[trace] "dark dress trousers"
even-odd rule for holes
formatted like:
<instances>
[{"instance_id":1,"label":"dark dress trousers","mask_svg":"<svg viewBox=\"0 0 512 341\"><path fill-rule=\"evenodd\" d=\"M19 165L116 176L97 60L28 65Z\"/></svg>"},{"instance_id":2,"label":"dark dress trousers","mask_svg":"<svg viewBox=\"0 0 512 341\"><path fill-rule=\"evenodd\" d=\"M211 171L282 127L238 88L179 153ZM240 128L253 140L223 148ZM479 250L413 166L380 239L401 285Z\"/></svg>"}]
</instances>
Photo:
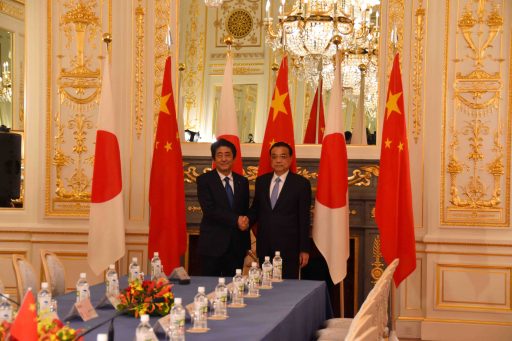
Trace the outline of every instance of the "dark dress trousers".
<instances>
[{"instance_id":1,"label":"dark dress trousers","mask_svg":"<svg viewBox=\"0 0 512 341\"><path fill-rule=\"evenodd\" d=\"M283 278L298 278L300 269L299 262L299 252L310 252L310 243L309 239L310 223L311 188L310 182L302 176L289 172L284 183L281 183L282 188L274 208L272 210L270 199L270 184L274 173L264 174L256 179L255 190L255 196L250 211L251 225L258 222L257 239L257 252L259 260L263 262L265 256L270 256L271 261L276 251L280 251L283 259Z\"/></svg>"},{"instance_id":2,"label":"dark dress trousers","mask_svg":"<svg viewBox=\"0 0 512 341\"><path fill-rule=\"evenodd\" d=\"M203 214L200 226L199 251L201 259L202 276L234 276L236 268L242 268L245 255L250 248L250 237L249 230L241 231L238 227L238 217L247 215L249 202L249 186L246 178L236 173L232 173L234 189L234 198L233 207L230 207L223 181L215 169L199 176L197 180L197 194Z\"/></svg>"}]
</instances>

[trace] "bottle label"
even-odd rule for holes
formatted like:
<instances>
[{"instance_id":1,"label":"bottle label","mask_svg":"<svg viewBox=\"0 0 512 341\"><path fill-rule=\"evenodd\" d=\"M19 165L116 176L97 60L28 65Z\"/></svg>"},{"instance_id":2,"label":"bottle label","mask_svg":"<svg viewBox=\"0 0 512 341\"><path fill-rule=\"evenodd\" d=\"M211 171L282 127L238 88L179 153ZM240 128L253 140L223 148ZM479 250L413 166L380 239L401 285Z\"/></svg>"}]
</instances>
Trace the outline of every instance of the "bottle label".
<instances>
[{"instance_id":1,"label":"bottle label","mask_svg":"<svg viewBox=\"0 0 512 341\"><path fill-rule=\"evenodd\" d=\"M157 277L161 275L162 267L160 262L156 262L152 264L152 276L153 278Z\"/></svg>"},{"instance_id":2,"label":"bottle label","mask_svg":"<svg viewBox=\"0 0 512 341\"><path fill-rule=\"evenodd\" d=\"M217 299L224 303L227 302L227 289L221 289L223 290L218 290L216 291L216 295Z\"/></svg>"},{"instance_id":3,"label":"bottle label","mask_svg":"<svg viewBox=\"0 0 512 341\"><path fill-rule=\"evenodd\" d=\"M3 320L9 322L11 321L12 317L12 311L10 308L6 308L4 309L0 309L0 321Z\"/></svg>"},{"instance_id":4,"label":"bottle label","mask_svg":"<svg viewBox=\"0 0 512 341\"><path fill-rule=\"evenodd\" d=\"M139 266L135 266L130 268L130 280L133 281L137 279L139 275L140 271L140 267Z\"/></svg>"},{"instance_id":5,"label":"bottle label","mask_svg":"<svg viewBox=\"0 0 512 341\"><path fill-rule=\"evenodd\" d=\"M42 312L49 312L50 310L50 302L51 298L48 296L40 296L39 298L38 296L38 301L39 311Z\"/></svg>"}]
</instances>

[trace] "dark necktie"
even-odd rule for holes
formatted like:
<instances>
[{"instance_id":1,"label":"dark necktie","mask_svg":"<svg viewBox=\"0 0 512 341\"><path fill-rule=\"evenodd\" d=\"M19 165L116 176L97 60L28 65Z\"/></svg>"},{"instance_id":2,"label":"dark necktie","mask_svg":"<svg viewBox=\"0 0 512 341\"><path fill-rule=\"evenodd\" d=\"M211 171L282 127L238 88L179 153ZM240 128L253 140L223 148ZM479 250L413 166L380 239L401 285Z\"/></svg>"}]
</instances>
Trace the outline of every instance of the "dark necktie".
<instances>
[{"instance_id":1,"label":"dark necktie","mask_svg":"<svg viewBox=\"0 0 512 341\"><path fill-rule=\"evenodd\" d=\"M234 196L232 188L230 184L230 179L229 177L225 177L224 179L225 183L225 188L229 204L231 208L233 208L234 198Z\"/></svg>"}]
</instances>

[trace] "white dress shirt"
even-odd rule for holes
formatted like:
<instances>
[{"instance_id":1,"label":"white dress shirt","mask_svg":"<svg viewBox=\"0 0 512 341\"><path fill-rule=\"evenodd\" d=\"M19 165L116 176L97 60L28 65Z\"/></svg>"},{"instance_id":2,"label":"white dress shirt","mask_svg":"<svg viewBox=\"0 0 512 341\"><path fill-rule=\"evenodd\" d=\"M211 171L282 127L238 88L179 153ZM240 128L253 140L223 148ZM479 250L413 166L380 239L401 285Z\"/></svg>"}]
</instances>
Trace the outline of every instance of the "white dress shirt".
<instances>
[{"instance_id":1,"label":"white dress shirt","mask_svg":"<svg viewBox=\"0 0 512 341\"><path fill-rule=\"evenodd\" d=\"M234 195L234 182L232 173L231 171L229 175L226 176L230 179L230 185ZM225 179L226 175L225 175L221 173L217 170L217 172L219 176L224 187L226 186L226 183L224 179Z\"/></svg>"}]
</instances>

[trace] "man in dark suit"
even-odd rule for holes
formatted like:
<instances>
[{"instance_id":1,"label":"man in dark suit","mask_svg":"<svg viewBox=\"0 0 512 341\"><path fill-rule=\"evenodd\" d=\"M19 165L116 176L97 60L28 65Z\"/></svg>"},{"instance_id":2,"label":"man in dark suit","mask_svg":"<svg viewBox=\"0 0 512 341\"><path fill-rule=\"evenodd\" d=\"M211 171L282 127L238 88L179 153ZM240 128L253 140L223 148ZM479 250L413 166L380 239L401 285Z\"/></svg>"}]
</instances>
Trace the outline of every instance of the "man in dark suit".
<instances>
[{"instance_id":1,"label":"man in dark suit","mask_svg":"<svg viewBox=\"0 0 512 341\"><path fill-rule=\"evenodd\" d=\"M258 222L257 239L257 253L260 260L267 256L273 257L276 251L280 251L283 259L283 278L298 278L301 267L307 266L309 258L310 243L309 239L310 221L311 187L309 180L289 171L292 160L293 149L285 142L277 142L270 148L271 164L274 171L257 177L255 187L255 196L251 207L249 216L251 225Z\"/></svg>"},{"instance_id":2,"label":"man in dark suit","mask_svg":"<svg viewBox=\"0 0 512 341\"><path fill-rule=\"evenodd\" d=\"M211 145L211 153L215 169L199 176L197 180L197 195L202 209L203 215L200 226L199 249L201 260L202 276L233 276L237 268L242 268L244 257L250 248L250 237L248 227L248 222L245 216L248 210L249 200L249 190L248 181L245 177L231 171L236 154L236 148L232 143L224 139L220 139Z\"/></svg>"}]
</instances>

